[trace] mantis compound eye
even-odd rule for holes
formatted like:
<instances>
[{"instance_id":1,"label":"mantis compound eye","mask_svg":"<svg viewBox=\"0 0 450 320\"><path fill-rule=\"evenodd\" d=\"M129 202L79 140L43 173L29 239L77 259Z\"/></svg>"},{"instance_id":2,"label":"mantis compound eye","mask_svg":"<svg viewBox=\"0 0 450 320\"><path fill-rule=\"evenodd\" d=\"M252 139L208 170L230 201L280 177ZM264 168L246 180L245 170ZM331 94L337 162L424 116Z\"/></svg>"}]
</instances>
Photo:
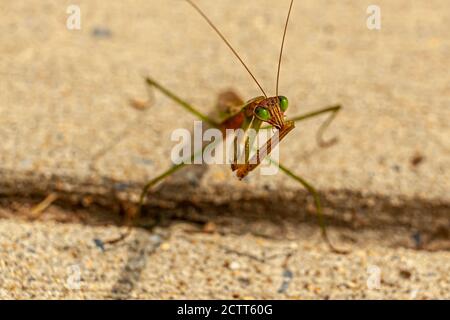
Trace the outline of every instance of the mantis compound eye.
<instances>
[{"instance_id":1,"label":"mantis compound eye","mask_svg":"<svg viewBox=\"0 0 450 320\"><path fill-rule=\"evenodd\" d=\"M271 117L271 116L268 110L262 107L257 107L255 111L256 116L262 120L266 121L270 119Z\"/></svg>"},{"instance_id":2,"label":"mantis compound eye","mask_svg":"<svg viewBox=\"0 0 450 320\"><path fill-rule=\"evenodd\" d=\"M288 99L284 96L279 96L280 107L283 112L285 112L288 108Z\"/></svg>"}]
</instances>

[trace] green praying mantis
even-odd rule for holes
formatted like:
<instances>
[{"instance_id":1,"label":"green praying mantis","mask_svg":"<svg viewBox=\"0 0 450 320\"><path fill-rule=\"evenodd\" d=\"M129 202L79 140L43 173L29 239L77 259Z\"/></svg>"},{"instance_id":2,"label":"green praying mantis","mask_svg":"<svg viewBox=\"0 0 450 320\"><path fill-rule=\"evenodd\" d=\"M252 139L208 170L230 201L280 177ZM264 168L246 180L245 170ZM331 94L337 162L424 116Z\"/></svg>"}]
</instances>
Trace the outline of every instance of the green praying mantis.
<instances>
[{"instance_id":1,"label":"green praying mantis","mask_svg":"<svg viewBox=\"0 0 450 320\"><path fill-rule=\"evenodd\" d=\"M246 151L242 162L238 163L236 157L231 165L231 169L236 172L237 178L242 179L255 169L256 169L263 159L268 156L277 143L295 128L295 123L328 113L328 118L321 126L317 134L319 146L326 146L334 143L336 139L325 142L322 137L325 130L330 124L341 109L341 105L335 105L291 118L287 120L285 114L288 109L289 102L287 97L279 95L278 89L283 51L289 20L292 10L294 0L291 0L282 39L277 71L276 92L275 97L268 97L265 91L242 59L228 41L202 10L192 0L186 0L206 21L230 49L254 81L263 95L245 102L236 95L233 96L233 102L228 109L226 118L219 123L199 111L194 107L154 80L147 77L146 81L149 86L158 90L189 112L201 120L218 129L225 134L226 129L241 129L245 132L251 129L256 131L268 129L276 130L278 134L278 140L269 139L261 148L257 149L256 154L250 159ZM322 236L332 251L338 253L345 253L345 251L338 249L333 245L328 236L323 214L321 201L317 190L306 180L293 172L279 162L271 160L281 171L301 184L313 197ZM152 187L180 169L187 166L185 162L173 166L147 183L142 190L139 202L139 213L144 204L147 195ZM248 137L245 141L245 151L251 147ZM192 159L196 156L194 151L190 158Z\"/></svg>"}]
</instances>

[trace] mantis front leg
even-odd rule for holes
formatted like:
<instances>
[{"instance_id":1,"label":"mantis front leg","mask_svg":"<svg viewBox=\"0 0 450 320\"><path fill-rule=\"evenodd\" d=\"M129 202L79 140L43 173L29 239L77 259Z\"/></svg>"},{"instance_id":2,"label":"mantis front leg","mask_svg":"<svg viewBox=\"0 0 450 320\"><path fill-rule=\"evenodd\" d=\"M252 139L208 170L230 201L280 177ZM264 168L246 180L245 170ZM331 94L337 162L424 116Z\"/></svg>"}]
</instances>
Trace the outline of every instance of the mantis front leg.
<instances>
[{"instance_id":1,"label":"mantis front leg","mask_svg":"<svg viewBox=\"0 0 450 320\"><path fill-rule=\"evenodd\" d=\"M250 160L246 159L245 163L239 165L235 168L237 171L237 178L242 179L259 166L262 160L271 153L272 149L276 147L280 142L281 140L285 138L290 131L294 129L295 126L293 121L288 121L282 129L281 129L261 147L257 149L255 154Z\"/></svg>"},{"instance_id":2,"label":"mantis front leg","mask_svg":"<svg viewBox=\"0 0 450 320\"><path fill-rule=\"evenodd\" d=\"M319 115L327 113L331 113L327 119L322 124L317 132L316 137L318 144L322 147L326 147L331 145L337 142L337 138L334 138L328 141L324 141L323 138L324 131L328 128L331 123L336 117L338 113L343 107L340 105L336 105L334 106L328 107L302 115L292 118L291 121L298 122L306 119L315 117Z\"/></svg>"}]
</instances>

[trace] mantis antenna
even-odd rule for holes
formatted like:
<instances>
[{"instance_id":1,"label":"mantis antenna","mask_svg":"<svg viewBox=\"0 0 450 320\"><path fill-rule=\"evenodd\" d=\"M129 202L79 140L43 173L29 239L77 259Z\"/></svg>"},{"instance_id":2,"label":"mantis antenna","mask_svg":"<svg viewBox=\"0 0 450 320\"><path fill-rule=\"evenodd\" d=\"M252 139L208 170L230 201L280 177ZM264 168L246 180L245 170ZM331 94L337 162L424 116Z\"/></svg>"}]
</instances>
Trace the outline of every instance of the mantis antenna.
<instances>
[{"instance_id":1,"label":"mantis antenna","mask_svg":"<svg viewBox=\"0 0 450 320\"><path fill-rule=\"evenodd\" d=\"M292 10L294 0L291 0L290 6L289 9L288 14L285 25L282 41L280 52L279 60L278 65L277 75L276 88L276 95L278 98L279 81L281 65L282 59L283 51L287 29L291 12Z\"/></svg>"},{"instance_id":2,"label":"mantis antenna","mask_svg":"<svg viewBox=\"0 0 450 320\"><path fill-rule=\"evenodd\" d=\"M253 79L265 97L267 98L267 96L265 92L262 87L253 74L235 50L218 29L206 15L197 5L190 0L186 0L206 21L214 30L225 43L231 50L241 63Z\"/></svg>"}]
</instances>

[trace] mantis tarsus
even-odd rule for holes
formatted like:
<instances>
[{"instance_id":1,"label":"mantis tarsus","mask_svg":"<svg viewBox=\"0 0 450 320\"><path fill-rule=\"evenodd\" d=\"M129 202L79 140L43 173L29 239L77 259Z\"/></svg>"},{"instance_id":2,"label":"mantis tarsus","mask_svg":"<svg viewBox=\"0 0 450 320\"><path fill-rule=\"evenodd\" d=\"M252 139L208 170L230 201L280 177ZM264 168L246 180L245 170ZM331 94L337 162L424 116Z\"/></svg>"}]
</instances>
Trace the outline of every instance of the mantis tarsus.
<instances>
[{"instance_id":1,"label":"mantis tarsus","mask_svg":"<svg viewBox=\"0 0 450 320\"><path fill-rule=\"evenodd\" d=\"M332 106L285 120L285 113L288 107L288 99L278 94L280 72L286 33L294 0L291 0L283 35L278 63L276 87L276 96L268 97L262 87L244 62L227 40L201 9L190 0L186 0L206 21L214 30L230 49L247 71L263 94L244 103L241 99L235 96L234 103L242 106L234 112L229 112L227 118L219 123L199 111L189 103L180 98L169 90L150 78L145 79L148 85L160 91L175 102L201 120L206 122L210 125L219 129L224 133L226 129L241 129L245 131L251 128L257 130L270 128L278 130L280 142L295 127L295 123L324 114L329 114L329 116L319 129L317 137L319 145L323 146L331 144L336 140L324 142L322 138L323 133L341 109L340 105ZM279 168L283 172L300 183L313 196L322 235L332 251L344 254L343 250L336 249L328 238L319 195L315 188L303 178L297 175L280 163L274 162ZM231 167L239 179L243 178L258 166L262 160L260 156L261 150L265 156L269 154L273 146L270 139L265 145L257 150L256 155L257 159L247 159L241 164L233 163ZM173 166L147 183L143 189L140 197L139 206L140 212L150 188L175 172L186 166L185 162ZM195 150L191 157L195 157Z\"/></svg>"}]
</instances>

